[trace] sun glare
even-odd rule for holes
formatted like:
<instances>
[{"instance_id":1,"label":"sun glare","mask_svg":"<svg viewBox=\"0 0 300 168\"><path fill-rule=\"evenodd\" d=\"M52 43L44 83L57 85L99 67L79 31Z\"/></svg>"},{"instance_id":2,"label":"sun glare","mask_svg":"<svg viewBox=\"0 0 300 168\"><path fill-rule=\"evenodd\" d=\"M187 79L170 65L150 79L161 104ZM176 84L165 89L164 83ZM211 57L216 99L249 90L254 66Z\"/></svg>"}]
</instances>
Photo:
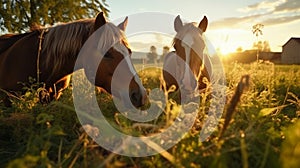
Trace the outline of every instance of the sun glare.
<instances>
[{"instance_id":1,"label":"sun glare","mask_svg":"<svg viewBox=\"0 0 300 168\"><path fill-rule=\"evenodd\" d=\"M223 46L223 47L219 49L220 54L223 56L227 56L227 55L236 51L235 47L229 46L231 45L225 45L227 46Z\"/></svg>"},{"instance_id":2,"label":"sun glare","mask_svg":"<svg viewBox=\"0 0 300 168\"><path fill-rule=\"evenodd\" d=\"M212 42L216 48L217 52L222 56L227 56L231 53L236 52L238 48L241 48L241 50L249 49L251 47L252 41L252 34L244 30L236 29L217 29L209 31L207 33L208 38L212 41Z\"/></svg>"}]
</instances>

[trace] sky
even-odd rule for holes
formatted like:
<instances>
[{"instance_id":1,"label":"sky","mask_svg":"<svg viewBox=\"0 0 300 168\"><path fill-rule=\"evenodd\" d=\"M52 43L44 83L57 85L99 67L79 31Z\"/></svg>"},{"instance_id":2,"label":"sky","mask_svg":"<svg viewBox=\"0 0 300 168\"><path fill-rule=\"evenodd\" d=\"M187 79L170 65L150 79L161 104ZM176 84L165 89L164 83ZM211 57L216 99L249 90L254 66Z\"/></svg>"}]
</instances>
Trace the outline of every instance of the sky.
<instances>
[{"instance_id":1,"label":"sky","mask_svg":"<svg viewBox=\"0 0 300 168\"><path fill-rule=\"evenodd\" d=\"M145 1L139 0L130 0L124 1L118 0L106 0L110 11L108 19L112 21L129 16L128 26L134 27L135 25L130 24L130 19L132 15L136 15L145 12L151 12L164 13L176 16L179 15L188 22L200 22L204 15L208 18L209 24L205 35L217 50L224 54L235 51L239 46L244 50L251 49L256 39L252 32L252 25L259 23L264 25L263 30L263 35L258 38L263 41L269 41L271 50L275 52L282 52L282 46L292 37L300 37L300 0L204 0L150 0ZM151 32L146 32L140 34L132 35L128 37L129 42L135 50L145 51L149 49L151 44L157 46L159 53L164 45L171 46L172 36L164 34ZM170 30L175 35L172 22L170 22Z\"/></svg>"}]
</instances>

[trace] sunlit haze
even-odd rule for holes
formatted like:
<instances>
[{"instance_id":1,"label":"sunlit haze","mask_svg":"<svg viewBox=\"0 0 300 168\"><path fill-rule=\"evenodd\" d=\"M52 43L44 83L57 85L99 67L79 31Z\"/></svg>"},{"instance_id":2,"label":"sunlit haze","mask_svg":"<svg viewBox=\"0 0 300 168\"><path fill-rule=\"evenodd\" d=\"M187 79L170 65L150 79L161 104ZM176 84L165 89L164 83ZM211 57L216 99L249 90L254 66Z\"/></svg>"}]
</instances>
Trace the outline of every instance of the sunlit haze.
<instances>
[{"instance_id":1,"label":"sunlit haze","mask_svg":"<svg viewBox=\"0 0 300 168\"><path fill-rule=\"evenodd\" d=\"M179 15L183 18L189 21L199 22L205 14L208 17L209 25L205 36L210 40L213 45L220 53L225 54L236 51L239 47L245 50L251 49L256 39L252 32L252 26L258 23L263 24L263 35L259 36L259 40L270 42L271 51L280 52L284 43L292 37L300 37L300 0L225 0L211 0L207 1L199 0L190 0L186 1L180 0L165 0L161 1L157 0L145 1L136 0L124 1L119 1L107 0L110 10L109 19L112 20L116 19L140 12L159 12L168 13L174 15ZM156 45L159 53L164 45L171 45L171 38L164 35L154 34L145 34L144 36L140 35L129 37L129 41L135 50L145 51L149 49L150 45ZM129 18L129 25L130 23L130 16Z\"/></svg>"}]
</instances>

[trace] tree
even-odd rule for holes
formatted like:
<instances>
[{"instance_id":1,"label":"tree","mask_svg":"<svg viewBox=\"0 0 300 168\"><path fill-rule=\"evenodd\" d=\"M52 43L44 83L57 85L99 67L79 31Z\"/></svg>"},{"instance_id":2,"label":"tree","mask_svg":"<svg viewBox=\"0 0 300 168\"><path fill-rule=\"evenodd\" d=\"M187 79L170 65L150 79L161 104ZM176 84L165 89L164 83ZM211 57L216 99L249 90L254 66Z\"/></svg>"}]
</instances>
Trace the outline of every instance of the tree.
<instances>
[{"instance_id":1,"label":"tree","mask_svg":"<svg viewBox=\"0 0 300 168\"><path fill-rule=\"evenodd\" d=\"M236 52L242 52L243 50L242 46L238 46L240 47L236 48Z\"/></svg>"},{"instance_id":2,"label":"tree","mask_svg":"<svg viewBox=\"0 0 300 168\"><path fill-rule=\"evenodd\" d=\"M253 48L256 49L261 52L270 52L271 49L270 48L269 42L267 41L258 41L253 43Z\"/></svg>"},{"instance_id":3,"label":"tree","mask_svg":"<svg viewBox=\"0 0 300 168\"><path fill-rule=\"evenodd\" d=\"M270 52L271 51L269 42L268 41L264 41L263 43L264 49L263 47L263 51L268 52Z\"/></svg>"},{"instance_id":4,"label":"tree","mask_svg":"<svg viewBox=\"0 0 300 168\"><path fill-rule=\"evenodd\" d=\"M263 42L259 40L259 41L253 43L253 48L257 50L258 51L262 51L263 49Z\"/></svg>"},{"instance_id":5,"label":"tree","mask_svg":"<svg viewBox=\"0 0 300 168\"><path fill-rule=\"evenodd\" d=\"M45 26L46 25L52 25L58 22L65 22L85 18L89 18L94 17L101 9L107 16L109 11L107 7L106 0L88 0L64 0L60 1L38 0L9 0L5 1L1 0L0 3L0 30L9 32L14 33L28 31L31 27L35 27L37 25Z\"/></svg>"},{"instance_id":6,"label":"tree","mask_svg":"<svg viewBox=\"0 0 300 168\"><path fill-rule=\"evenodd\" d=\"M258 39L259 35L263 35L262 30L262 28L265 26L262 24L256 24L252 26L252 33L256 36L256 40L258 44ZM257 61L258 63L259 53L259 48L257 48Z\"/></svg>"}]
</instances>

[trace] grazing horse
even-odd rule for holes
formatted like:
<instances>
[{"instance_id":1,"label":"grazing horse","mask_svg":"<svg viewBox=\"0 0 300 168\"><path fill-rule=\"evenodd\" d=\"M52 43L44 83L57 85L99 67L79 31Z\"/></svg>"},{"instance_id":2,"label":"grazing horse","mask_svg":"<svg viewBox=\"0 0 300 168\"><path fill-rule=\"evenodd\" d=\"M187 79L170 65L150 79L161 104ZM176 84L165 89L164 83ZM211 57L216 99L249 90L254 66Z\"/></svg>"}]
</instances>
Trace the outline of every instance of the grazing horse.
<instances>
[{"instance_id":1,"label":"grazing horse","mask_svg":"<svg viewBox=\"0 0 300 168\"><path fill-rule=\"evenodd\" d=\"M172 85L176 85L176 90L179 89L182 94L187 95L199 90L200 92L207 87L207 82L202 81L205 77L209 82L210 80L209 76L211 73L211 62L209 57L204 53L206 45L203 37L202 36L206 30L208 22L207 18L205 16L198 25L194 22L185 24L183 24L181 20L179 14L175 19L174 24L174 28L177 33L173 41L173 45L176 52L171 52L166 55L164 60L163 71L163 76L166 86L167 91Z\"/></svg>"},{"instance_id":2,"label":"grazing horse","mask_svg":"<svg viewBox=\"0 0 300 168\"><path fill-rule=\"evenodd\" d=\"M129 86L123 86L123 81L116 79L120 90L129 90L129 96L131 101L134 106L139 107L143 105L147 99L145 89L142 85L129 58L131 51L124 33L128 19L127 17L122 23L117 26L111 23L107 22L102 12L97 15L96 19L87 19L66 23L60 24L56 26L47 28L39 28L27 33L15 35L4 35L0 37L0 84L1 92L9 93L22 91L23 83L29 83L29 77L37 79L37 82L45 83L45 88L50 94L50 100L59 98L61 91L67 87L70 80L70 76L74 70L85 69L90 65L74 68L78 55L86 40L96 31L102 28L100 32L101 37L98 41L98 45L105 43L108 47L103 51L99 51L103 58L98 67L96 75L91 82L111 93L111 81L114 71L123 59L127 59L127 65L122 67L122 71L127 75L129 74L135 76L131 80ZM96 59L89 55L85 55L78 61L86 62L90 59ZM122 96L117 98L122 100Z\"/></svg>"}]
</instances>

